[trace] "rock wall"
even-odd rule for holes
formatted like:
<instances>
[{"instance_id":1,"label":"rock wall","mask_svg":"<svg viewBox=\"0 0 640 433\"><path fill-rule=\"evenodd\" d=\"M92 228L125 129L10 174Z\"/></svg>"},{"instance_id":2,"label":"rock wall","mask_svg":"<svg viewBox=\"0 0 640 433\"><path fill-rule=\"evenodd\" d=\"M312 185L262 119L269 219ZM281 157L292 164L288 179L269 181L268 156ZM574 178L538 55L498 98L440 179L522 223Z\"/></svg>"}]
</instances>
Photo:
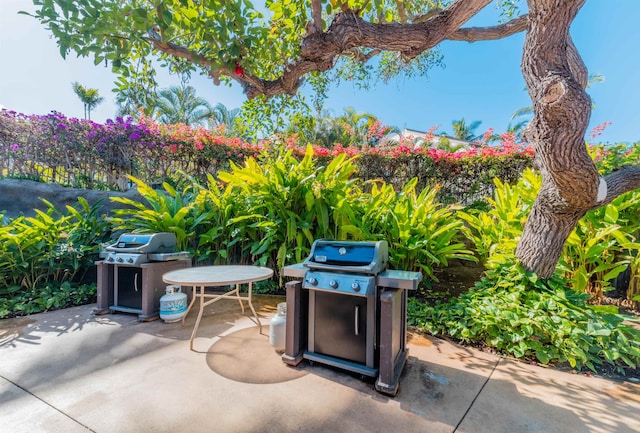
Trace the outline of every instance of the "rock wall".
<instances>
[{"instance_id":1,"label":"rock wall","mask_svg":"<svg viewBox=\"0 0 640 433\"><path fill-rule=\"evenodd\" d=\"M108 214L114 209L126 207L122 204L112 202L108 197L124 197L135 200L143 200L135 188L125 192L89 190L65 187L55 184L45 183L28 180L12 179L0 179L0 214L4 214L5 218L14 218L20 215L31 216L35 215L34 209L46 210L48 206L40 200L44 199L50 202L60 211L64 213L67 205L74 205L79 197L83 197L92 205L101 199L101 213Z\"/></svg>"}]
</instances>

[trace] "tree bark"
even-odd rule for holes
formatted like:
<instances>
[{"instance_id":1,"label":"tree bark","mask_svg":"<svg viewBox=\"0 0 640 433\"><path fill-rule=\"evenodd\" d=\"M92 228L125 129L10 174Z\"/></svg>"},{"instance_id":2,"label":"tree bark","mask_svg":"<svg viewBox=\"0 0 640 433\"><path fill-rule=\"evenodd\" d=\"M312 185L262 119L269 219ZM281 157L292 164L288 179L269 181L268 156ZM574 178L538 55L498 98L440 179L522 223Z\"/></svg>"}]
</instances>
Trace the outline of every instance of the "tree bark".
<instances>
[{"instance_id":1,"label":"tree bark","mask_svg":"<svg viewBox=\"0 0 640 433\"><path fill-rule=\"evenodd\" d=\"M534 116L525 133L527 139L534 147L536 164L542 175L542 187L524 229L516 254L526 268L545 278L550 277L554 271L566 240L580 218L597 204L600 177L593 162L587 153L584 138L590 117L591 101L584 90L587 76L586 69L569 35L569 27L585 0L529 0L529 27L525 40L522 64L523 73L533 104Z\"/></svg>"}]
</instances>

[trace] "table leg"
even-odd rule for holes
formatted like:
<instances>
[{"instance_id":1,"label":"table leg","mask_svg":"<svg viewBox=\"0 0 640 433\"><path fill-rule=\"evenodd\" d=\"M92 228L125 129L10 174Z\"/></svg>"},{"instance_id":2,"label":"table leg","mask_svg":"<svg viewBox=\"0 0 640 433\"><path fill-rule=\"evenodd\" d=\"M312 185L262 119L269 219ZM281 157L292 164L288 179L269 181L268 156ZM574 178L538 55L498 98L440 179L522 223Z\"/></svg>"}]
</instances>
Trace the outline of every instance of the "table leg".
<instances>
[{"instance_id":1,"label":"table leg","mask_svg":"<svg viewBox=\"0 0 640 433\"><path fill-rule=\"evenodd\" d=\"M261 335L262 331L262 325L252 304L252 282L248 282L248 303L253 314L259 327L259 332Z\"/></svg>"},{"instance_id":2,"label":"table leg","mask_svg":"<svg viewBox=\"0 0 640 433\"><path fill-rule=\"evenodd\" d=\"M204 286L200 286L200 306L198 315L190 340L190 350L193 350L193 341L195 337L204 309Z\"/></svg>"},{"instance_id":3,"label":"table leg","mask_svg":"<svg viewBox=\"0 0 640 433\"><path fill-rule=\"evenodd\" d=\"M241 307L241 311L243 315L245 311L244 306L240 297L240 284L236 284L235 289L235 294Z\"/></svg>"},{"instance_id":4,"label":"table leg","mask_svg":"<svg viewBox=\"0 0 640 433\"><path fill-rule=\"evenodd\" d=\"M184 326L185 320L192 307L195 302L197 295L197 289L196 285L191 287L192 291L192 298L185 313L182 318L182 323Z\"/></svg>"}]
</instances>

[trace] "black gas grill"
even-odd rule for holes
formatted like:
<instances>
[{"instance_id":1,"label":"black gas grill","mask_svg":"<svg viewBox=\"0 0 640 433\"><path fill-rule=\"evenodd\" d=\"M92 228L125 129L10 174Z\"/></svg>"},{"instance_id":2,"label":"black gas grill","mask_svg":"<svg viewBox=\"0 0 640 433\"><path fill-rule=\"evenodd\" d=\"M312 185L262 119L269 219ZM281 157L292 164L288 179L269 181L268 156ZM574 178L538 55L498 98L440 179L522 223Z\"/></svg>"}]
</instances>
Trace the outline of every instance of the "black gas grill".
<instances>
[{"instance_id":1,"label":"black gas grill","mask_svg":"<svg viewBox=\"0 0 640 433\"><path fill-rule=\"evenodd\" d=\"M287 283L287 309L286 344L283 362L295 366L304 359L329 365L370 377L377 377L376 390L393 396L397 393L400 375L407 357L406 340L406 289L415 290L422 277L421 273L404 271L388 270L388 247L386 241L366 242L316 240L313 245L309 257L301 264L285 267L283 271L284 276L302 279Z\"/></svg>"},{"instance_id":2,"label":"black gas grill","mask_svg":"<svg viewBox=\"0 0 640 433\"><path fill-rule=\"evenodd\" d=\"M137 313L141 321L156 320L159 316L159 299L166 293L162 275L170 271L191 267L190 253L183 251L177 251L177 241L174 233L157 233L149 234L125 233L120 236L117 241L106 248L107 255L103 261L96 262L97 270L97 306L94 310L94 314L105 314L110 312Z\"/></svg>"}]
</instances>

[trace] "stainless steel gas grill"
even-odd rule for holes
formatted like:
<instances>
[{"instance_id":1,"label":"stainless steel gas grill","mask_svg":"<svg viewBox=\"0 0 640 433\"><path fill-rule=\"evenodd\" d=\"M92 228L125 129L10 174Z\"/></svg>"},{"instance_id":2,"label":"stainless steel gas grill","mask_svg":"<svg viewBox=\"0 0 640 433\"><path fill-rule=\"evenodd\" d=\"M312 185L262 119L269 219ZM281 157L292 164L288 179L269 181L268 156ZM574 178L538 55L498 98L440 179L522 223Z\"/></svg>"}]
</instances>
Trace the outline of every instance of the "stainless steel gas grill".
<instances>
[{"instance_id":1,"label":"stainless steel gas grill","mask_svg":"<svg viewBox=\"0 0 640 433\"><path fill-rule=\"evenodd\" d=\"M139 234L133 233L121 234L117 242L106 247L108 254L105 260L108 263L128 265L136 265L153 261L168 261L190 259L189 252L176 252L177 246L177 240L175 234L171 233Z\"/></svg>"},{"instance_id":2,"label":"stainless steel gas grill","mask_svg":"<svg viewBox=\"0 0 640 433\"><path fill-rule=\"evenodd\" d=\"M141 321L153 320L159 317L159 299L165 294L165 285L162 280L162 275L167 272L191 267L190 253L177 251L177 241L174 233L163 233L147 234L127 233L121 235L116 242L106 247L107 255L104 261L96 262L97 270L97 306L93 314L105 314L109 312L115 312L136 313Z\"/></svg>"},{"instance_id":3,"label":"stainless steel gas grill","mask_svg":"<svg viewBox=\"0 0 640 433\"><path fill-rule=\"evenodd\" d=\"M369 377L377 377L376 389L386 394L395 395L398 389L400 375L407 359L406 338L406 316L407 290L415 290L423 277L419 272L388 270L388 246L386 241L366 242L316 240L313 245L309 256L303 263L285 267L282 272L284 276L302 279L287 283L286 347L282 359L287 364L296 365L304 359L326 364Z\"/></svg>"}]
</instances>

